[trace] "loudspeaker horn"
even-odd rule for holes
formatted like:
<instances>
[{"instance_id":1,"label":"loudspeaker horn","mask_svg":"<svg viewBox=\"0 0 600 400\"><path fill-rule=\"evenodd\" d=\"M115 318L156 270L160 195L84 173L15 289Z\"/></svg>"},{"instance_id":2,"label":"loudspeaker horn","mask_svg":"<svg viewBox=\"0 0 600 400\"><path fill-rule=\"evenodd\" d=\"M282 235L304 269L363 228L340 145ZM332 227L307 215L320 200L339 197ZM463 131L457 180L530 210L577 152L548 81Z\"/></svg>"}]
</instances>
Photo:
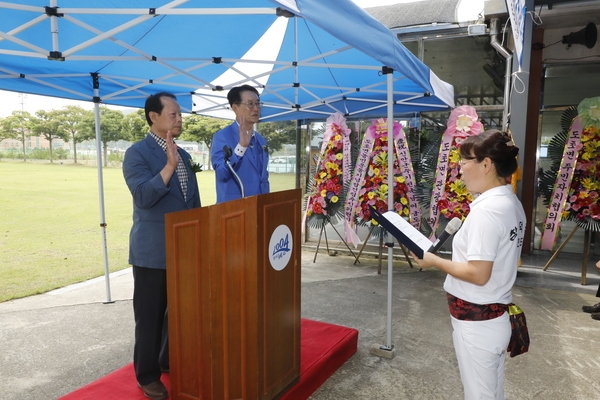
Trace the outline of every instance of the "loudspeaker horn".
<instances>
[{"instance_id":1,"label":"loudspeaker horn","mask_svg":"<svg viewBox=\"0 0 600 400\"><path fill-rule=\"evenodd\" d=\"M589 50L595 46L597 38L597 29L594 23L590 22L585 28L577 32L573 32L568 35L563 36L562 43L564 44L568 44L568 49L573 44L578 44L585 45Z\"/></svg>"}]
</instances>

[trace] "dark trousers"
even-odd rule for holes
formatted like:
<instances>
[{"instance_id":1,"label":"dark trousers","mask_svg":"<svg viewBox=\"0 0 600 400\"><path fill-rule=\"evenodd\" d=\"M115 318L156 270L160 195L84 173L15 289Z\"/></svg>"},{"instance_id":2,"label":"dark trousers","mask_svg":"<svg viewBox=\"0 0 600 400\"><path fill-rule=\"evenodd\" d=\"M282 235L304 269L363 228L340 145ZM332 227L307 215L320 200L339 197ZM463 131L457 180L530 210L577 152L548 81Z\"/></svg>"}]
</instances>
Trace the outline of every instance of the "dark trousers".
<instances>
[{"instance_id":1,"label":"dark trousers","mask_svg":"<svg viewBox=\"0 0 600 400\"><path fill-rule=\"evenodd\" d=\"M161 366L164 370L169 368L168 353L168 336L166 278L166 270L146 268L133 266L134 285L133 304L135 323L134 366L137 381L144 386L160 379L161 373Z\"/></svg>"},{"instance_id":2,"label":"dark trousers","mask_svg":"<svg viewBox=\"0 0 600 400\"><path fill-rule=\"evenodd\" d=\"M599 284L597 292L596 297L600 297L600 284Z\"/></svg>"}]
</instances>

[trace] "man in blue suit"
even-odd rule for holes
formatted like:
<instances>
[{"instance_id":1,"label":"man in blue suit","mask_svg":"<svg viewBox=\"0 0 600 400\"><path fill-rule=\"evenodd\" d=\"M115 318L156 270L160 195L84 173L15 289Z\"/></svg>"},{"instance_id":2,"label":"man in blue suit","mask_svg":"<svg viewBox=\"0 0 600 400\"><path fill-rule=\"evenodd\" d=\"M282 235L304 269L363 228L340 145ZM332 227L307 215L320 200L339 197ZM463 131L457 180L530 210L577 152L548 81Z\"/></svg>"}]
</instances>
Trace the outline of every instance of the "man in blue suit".
<instances>
[{"instance_id":1,"label":"man in blue suit","mask_svg":"<svg viewBox=\"0 0 600 400\"><path fill-rule=\"evenodd\" d=\"M212 141L211 158L216 178L217 204L242 197L242 191L239 183L231 172L226 163L227 157L225 148L231 154L228 158L232 167L242 182L245 197L270 192L267 167L269 154L266 139L252 128L259 120L262 103L260 101L258 92L253 86L243 85L231 89L227 94L228 101L236 117L235 122L215 134Z\"/></svg>"},{"instance_id":2,"label":"man in blue suit","mask_svg":"<svg viewBox=\"0 0 600 400\"><path fill-rule=\"evenodd\" d=\"M166 399L168 395L166 388L160 380L162 370L168 370L168 350L165 221L165 214L193 208L200 207L200 197L196 178L190 167L191 156L175 144L174 139L181 134L182 120L180 108L173 94L161 92L147 98L145 105L145 115L151 131L143 140L132 145L125 153L123 164L124 178L133 198L133 224L130 235L129 262L132 266L134 279L133 303L135 323L134 367L138 385L147 397L153 399Z\"/></svg>"}]
</instances>

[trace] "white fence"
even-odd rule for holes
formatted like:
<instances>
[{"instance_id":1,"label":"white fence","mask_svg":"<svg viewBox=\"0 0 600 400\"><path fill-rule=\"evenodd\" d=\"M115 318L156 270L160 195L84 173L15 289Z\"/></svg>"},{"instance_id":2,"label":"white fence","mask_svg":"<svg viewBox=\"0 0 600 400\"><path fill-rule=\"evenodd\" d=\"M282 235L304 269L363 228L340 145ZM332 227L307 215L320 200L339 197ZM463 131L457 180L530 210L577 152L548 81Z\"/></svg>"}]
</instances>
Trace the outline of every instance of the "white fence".
<instances>
[{"instance_id":1,"label":"white fence","mask_svg":"<svg viewBox=\"0 0 600 400\"><path fill-rule=\"evenodd\" d=\"M269 160L268 169L270 173L296 173L296 156L275 156Z\"/></svg>"}]
</instances>

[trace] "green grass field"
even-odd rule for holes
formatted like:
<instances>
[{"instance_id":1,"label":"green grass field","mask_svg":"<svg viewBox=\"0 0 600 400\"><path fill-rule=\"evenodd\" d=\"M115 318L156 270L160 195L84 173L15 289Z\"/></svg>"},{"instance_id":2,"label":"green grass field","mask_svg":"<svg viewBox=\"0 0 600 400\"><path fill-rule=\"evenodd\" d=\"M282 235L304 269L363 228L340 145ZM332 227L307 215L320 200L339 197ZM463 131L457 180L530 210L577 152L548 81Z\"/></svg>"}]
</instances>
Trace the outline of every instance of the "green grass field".
<instances>
[{"instance_id":1,"label":"green grass field","mask_svg":"<svg viewBox=\"0 0 600 400\"><path fill-rule=\"evenodd\" d=\"M104 274L104 263L98 187L98 173L96 167L70 164L37 163L1 160L0 168L0 302L42 293ZM132 201L120 168L103 168L103 178L108 261L110 272L128 267L128 237L132 222ZM216 199L213 171L204 171L197 174L201 198L203 206L214 204ZM279 191L294 188L296 177L292 174L270 174L271 191Z\"/></svg>"}]
</instances>

